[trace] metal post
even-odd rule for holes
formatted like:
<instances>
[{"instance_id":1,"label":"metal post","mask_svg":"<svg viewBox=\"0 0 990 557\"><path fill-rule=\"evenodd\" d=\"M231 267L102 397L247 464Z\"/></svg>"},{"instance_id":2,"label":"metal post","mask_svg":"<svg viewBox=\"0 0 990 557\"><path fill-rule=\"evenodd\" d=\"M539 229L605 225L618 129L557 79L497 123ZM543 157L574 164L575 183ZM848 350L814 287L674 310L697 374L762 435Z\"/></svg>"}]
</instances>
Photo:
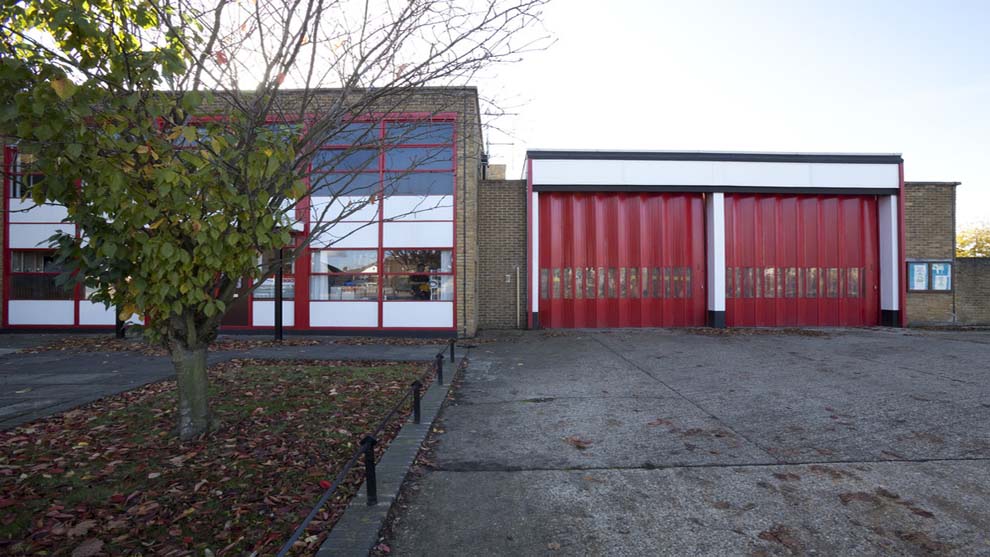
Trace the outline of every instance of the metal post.
<instances>
[{"instance_id":1,"label":"metal post","mask_svg":"<svg viewBox=\"0 0 990 557\"><path fill-rule=\"evenodd\" d=\"M117 316L115 322L115 338L120 339L125 339L125 322L119 318L120 311L119 306L116 310Z\"/></svg>"},{"instance_id":2,"label":"metal post","mask_svg":"<svg viewBox=\"0 0 990 557\"><path fill-rule=\"evenodd\" d=\"M444 384L443 373L443 363L444 357L442 353L436 355L436 361L437 375L440 386Z\"/></svg>"},{"instance_id":3,"label":"metal post","mask_svg":"<svg viewBox=\"0 0 990 557\"><path fill-rule=\"evenodd\" d=\"M275 306L274 310L275 328L275 340L279 342L283 341L283 310L282 306L283 296L283 249L279 248L278 252L277 269L275 275Z\"/></svg>"},{"instance_id":4,"label":"metal post","mask_svg":"<svg viewBox=\"0 0 990 557\"><path fill-rule=\"evenodd\" d=\"M414 424L421 424L421 395L422 383L418 380L413 382L411 387L413 392L413 404Z\"/></svg>"},{"instance_id":5,"label":"metal post","mask_svg":"<svg viewBox=\"0 0 990 557\"><path fill-rule=\"evenodd\" d=\"M456 362L455 357L455 346L456 340L451 338L450 343L450 360L452 363L453 366Z\"/></svg>"},{"instance_id":6,"label":"metal post","mask_svg":"<svg viewBox=\"0 0 990 557\"><path fill-rule=\"evenodd\" d=\"M377 504L377 492L375 462L374 447L377 442L375 438L369 435L363 438L361 443L364 447L365 469L365 479L367 495L367 506L373 506Z\"/></svg>"}]
</instances>

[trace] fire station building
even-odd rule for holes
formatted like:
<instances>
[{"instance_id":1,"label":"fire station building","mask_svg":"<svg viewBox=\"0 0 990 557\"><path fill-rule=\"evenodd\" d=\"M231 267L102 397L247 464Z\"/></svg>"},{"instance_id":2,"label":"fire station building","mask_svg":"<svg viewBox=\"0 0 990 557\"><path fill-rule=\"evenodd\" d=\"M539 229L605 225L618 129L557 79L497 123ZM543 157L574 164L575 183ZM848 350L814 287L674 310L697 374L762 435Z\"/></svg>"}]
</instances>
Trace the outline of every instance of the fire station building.
<instances>
[{"instance_id":1,"label":"fire station building","mask_svg":"<svg viewBox=\"0 0 990 557\"><path fill-rule=\"evenodd\" d=\"M334 174L355 173L378 200L325 232L287 269L283 289L283 323L289 332L473 336L479 329L518 328L895 326L960 322L967 289L988 280L954 258L955 182L904 182L905 162L900 154L532 150L527 153L522 180L505 180L504 167L487 165L476 88L425 89L395 114L371 124L384 143L381 156L370 152L371 165L312 172L310 196L299 210L298 238L306 236L327 203L345 203L320 184L334 182ZM67 290L56 287L53 253L44 241L56 230L76 230L59 206L34 207L21 194L41 177L25 172L14 145L4 149L5 185L3 224L2 329L12 331L112 329L115 312L89 301L84 287ZM229 308L224 331L270 331L274 325L274 283L265 283ZM386 194L382 185L394 174L403 174L402 182ZM431 164L409 169L408 161L427 154ZM412 125L426 130L410 143L405 133ZM328 144L327 155L348 145Z\"/></svg>"}]
</instances>

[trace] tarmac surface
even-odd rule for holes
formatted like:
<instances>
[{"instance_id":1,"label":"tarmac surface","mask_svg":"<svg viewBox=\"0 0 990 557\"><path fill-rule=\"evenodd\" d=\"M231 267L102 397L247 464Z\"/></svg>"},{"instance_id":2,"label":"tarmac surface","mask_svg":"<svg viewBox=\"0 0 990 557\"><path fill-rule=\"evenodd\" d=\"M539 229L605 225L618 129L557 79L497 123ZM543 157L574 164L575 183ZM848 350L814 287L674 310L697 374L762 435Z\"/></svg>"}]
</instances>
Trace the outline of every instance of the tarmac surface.
<instances>
[{"instance_id":1,"label":"tarmac surface","mask_svg":"<svg viewBox=\"0 0 990 557\"><path fill-rule=\"evenodd\" d=\"M387 542L393 555L990 555L990 332L877 329L846 329L798 333L733 331L725 334L672 330L552 331L506 335L472 349L470 364L443 415L434 468L409 486Z\"/></svg>"}]
</instances>

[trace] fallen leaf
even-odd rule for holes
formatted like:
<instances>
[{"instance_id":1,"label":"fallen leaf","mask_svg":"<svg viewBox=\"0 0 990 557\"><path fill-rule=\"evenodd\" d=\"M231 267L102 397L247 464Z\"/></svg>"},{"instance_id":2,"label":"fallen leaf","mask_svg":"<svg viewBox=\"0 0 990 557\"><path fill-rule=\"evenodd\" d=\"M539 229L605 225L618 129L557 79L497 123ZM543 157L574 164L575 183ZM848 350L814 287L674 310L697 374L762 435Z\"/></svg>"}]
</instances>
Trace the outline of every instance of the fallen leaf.
<instances>
[{"instance_id":1,"label":"fallen leaf","mask_svg":"<svg viewBox=\"0 0 990 557\"><path fill-rule=\"evenodd\" d=\"M78 523L69 530L68 533L70 536L75 537L85 536L91 528L93 528L96 524L96 520L83 520Z\"/></svg>"},{"instance_id":2,"label":"fallen leaf","mask_svg":"<svg viewBox=\"0 0 990 557\"><path fill-rule=\"evenodd\" d=\"M91 538L84 541L72 551L72 557L91 557L96 555L103 549L103 542L100 540L95 538Z\"/></svg>"},{"instance_id":3,"label":"fallen leaf","mask_svg":"<svg viewBox=\"0 0 990 557\"><path fill-rule=\"evenodd\" d=\"M155 479L161 476L161 473L159 472L151 472L153 473L149 473L147 476L148 479Z\"/></svg>"},{"instance_id":4,"label":"fallen leaf","mask_svg":"<svg viewBox=\"0 0 990 557\"><path fill-rule=\"evenodd\" d=\"M552 551L560 550L561 546L562 545L556 542L552 542L547 544L547 548Z\"/></svg>"},{"instance_id":5,"label":"fallen leaf","mask_svg":"<svg viewBox=\"0 0 990 557\"><path fill-rule=\"evenodd\" d=\"M590 447L594 442L588 439L584 439L578 436L570 436L563 439L568 443L579 450L584 450Z\"/></svg>"}]
</instances>

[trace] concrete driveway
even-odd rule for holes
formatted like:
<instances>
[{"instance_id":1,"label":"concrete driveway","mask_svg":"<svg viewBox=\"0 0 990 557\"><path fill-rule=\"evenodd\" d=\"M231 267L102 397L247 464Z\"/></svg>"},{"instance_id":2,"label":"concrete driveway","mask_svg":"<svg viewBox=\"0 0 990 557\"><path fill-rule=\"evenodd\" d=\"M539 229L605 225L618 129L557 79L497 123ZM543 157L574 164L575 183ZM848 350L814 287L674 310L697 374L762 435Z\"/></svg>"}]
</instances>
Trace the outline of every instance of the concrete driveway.
<instances>
[{"instance_id":1,"label":"concrete driveway","mask_svg":"<svg viewBox=\"0 0 990 557\"><path fill-rule=\"evenodd\" d=\"M704 334L669 330L534 332L480 345L445 415L433 469L409 488L388 543L398 555L806 555L990 555L990 332L938 332L879 329L797 334Z\"/></svg>"}]
</instances>

